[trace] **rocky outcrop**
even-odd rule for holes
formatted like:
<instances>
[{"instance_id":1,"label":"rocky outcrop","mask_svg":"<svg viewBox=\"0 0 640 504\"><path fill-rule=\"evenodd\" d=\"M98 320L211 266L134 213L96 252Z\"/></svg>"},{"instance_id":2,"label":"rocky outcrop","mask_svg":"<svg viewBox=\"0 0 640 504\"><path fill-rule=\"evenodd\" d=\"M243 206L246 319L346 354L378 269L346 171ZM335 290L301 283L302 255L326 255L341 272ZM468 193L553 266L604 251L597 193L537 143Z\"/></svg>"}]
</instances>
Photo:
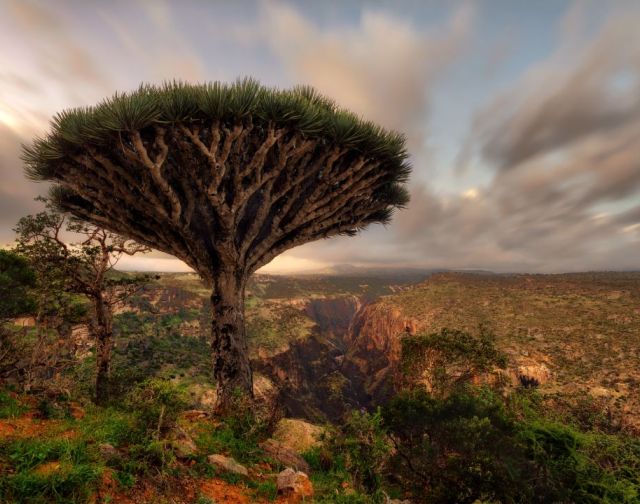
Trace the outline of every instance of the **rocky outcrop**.
<instances>
[{"instance_id":1,"label":"rocky outcrop","mask_svg":"<svg viewBox=\"0 0 640 504\"><path fill-rule=\"evenodd\" d=\"M403 334L415 334L418 328L418 322L404 315L399 309L383 303L374 303L362 307L355 315L350 323L344 339L347 346L353 350L382 352L390 356L392 360L398 356L400 348L399 341Z\"/></svg>"},{"instance_id":2,"label":"rocky outcrop","mask_svg":"<svg viewBox=\"0 0 640 504\"><path fill-rule=\"evenodd\" d=\"M280 402L285 405L286 415L318 421L339 419L347 410L368 406L374 401L382 400L392 392L391 383L393 368L399 357L400 349L400 340L403 334L413 334L417 329L417 322L402 315L399 310L388 307L382 303L365 304L356 296L344 296L333 298L316 298L295 304L317 323L310 337L290 343L284 351L267 358L256 359L253 364L255 370L268 377L280 391Z\"/></svg>"},{"instance_id":3,"label":"rocky outcrop","mask_svg":"<svg viewBox=\"0 0 640 504\"><path fill-rule=\"evenodd\" d=\"M316 323L309 336L289 343L284 349L274 355L262 356L252 361L253 369L268 378L279 392L278 402L283 405L287 416L319 421L339 419L347 409L361 405L360 393L352 387L350 381L341 371L345 348L343 341L353 317L361 307L361 301L355 296L330 297L292 300L290 306L302 311Z\"/></svg>"},{"instance_id":4,"label":"rocky outcrop","mask_svg":"<svg viewBox=\"0 0 640 504\"><path fill-rule=\"evenodd\" d=\"M418 322L404 315L400 310L382 303L375 303L361 308L354 317L344 338L344 343L348 349L342 367L344 374L350 377L356 387L363 390L371 401L378 402L387 397L392 391L392 379L395 367L400 357L401 346L400 341L403 336L415 334L418 329Z\"/></svg>"},{"instance_id":5,"label":"rocky outcrop","mask_svg":"<svg viewBox=\"0 0 640 504\"><path fill-rule=\"evenodd\" d=\"M327 419L339 419L350 405L357 406L359 402L347 379L340 372L340 357L343 353L332 341L324 338L318 333L307 338L292 342L287 350L273 356L252 361L253 369L271 380L278 391L278 403L282 405L287 416L322 422ZM337 387L339 393L335 393Z\"/></svg>"},{"instance_id":6,"label":"rocky outcrop","mask_svg":"<svg viewBox=\"0 0 640 504\"><path fill-rule=\"evenodd\" d=\"M354 296L343 296L345 297L327 298L316 298L308 300L304 307L305 314L311 318L318 326L320 331L325 334L330 334L337 337L340 342L344 334L346 334L354 316L362 306L362 303L358 297Z\"/></svg>"}]
</instances>

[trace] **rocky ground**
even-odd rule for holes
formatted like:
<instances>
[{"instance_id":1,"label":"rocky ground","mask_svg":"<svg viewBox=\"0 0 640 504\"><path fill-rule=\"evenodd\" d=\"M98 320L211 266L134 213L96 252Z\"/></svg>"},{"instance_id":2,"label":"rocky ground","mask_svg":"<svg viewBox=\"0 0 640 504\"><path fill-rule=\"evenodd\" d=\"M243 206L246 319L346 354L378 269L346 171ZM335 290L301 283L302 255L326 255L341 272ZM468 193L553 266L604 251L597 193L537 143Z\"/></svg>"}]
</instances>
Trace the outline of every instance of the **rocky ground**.
<instances>
[{"instance_id":1,"label":"rocky ground","mask_svg":"<svg viewBox=\"0 0 640 504\"><path fill-rule=\"evenodd\" d=\"M203 411L188 411L181 415L178 423L164 442L172 453L170 465L160 476L150 475L131 484L124 484L113 467L120 467L130 448L126 443L106 442L104 428L110 421L104 411L91 407L86 411L74 402L70 407L71 417L66 419L43 419L33 405L27 405L19 416L0 419L0 445L2 451L21 446L30 446L29 457L21 457L17 466L0 456L0 472L10 475L18 470L29 477L31 482L42 480L72 481L75 476L77 460L63 452L58 454L46 447L53 443L60 443L87 451L91 466L98 478L95 488L85 500L90 503L133 504L169 503L173 504L236 503L287 503L310 502L314 494L314 486L309 476L311 468L301 455L318 444L322 428L300 420L284 419L279 422L271 439L261 443L262 448L259 456L254 463L241 464L227 451L220 453L206 453L207 447L201 439L219 425L218 420Z\"/></svg>"}]
</instances>

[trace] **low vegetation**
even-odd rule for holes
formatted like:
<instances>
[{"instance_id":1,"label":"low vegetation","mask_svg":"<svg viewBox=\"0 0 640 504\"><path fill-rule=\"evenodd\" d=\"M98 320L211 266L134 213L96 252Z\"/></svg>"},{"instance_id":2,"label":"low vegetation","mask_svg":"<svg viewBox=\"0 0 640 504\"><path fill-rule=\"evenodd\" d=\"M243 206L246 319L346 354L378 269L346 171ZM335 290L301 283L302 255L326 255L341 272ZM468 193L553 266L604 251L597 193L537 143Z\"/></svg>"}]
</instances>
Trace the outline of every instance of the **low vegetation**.
<instances>
[{"instance_id":1,"label":"low vegetation","mask_svg":"<svg viewBox=\"0 0 640 504\"><path fill-rule=\"evenodd\" d=\"M64 299L74 309L49 315L46 326L22 324L38 304L27 264L5 256L6 267L0 275L0 287L21 297L5 307L2 344L13 351L1 353L0 418L0 503L94 503L155 502L197 503L226 502L279 502L276 475L286 466L264 448L283 413L277 393L263 395L253 404L240 394L224 416L211 414L211 381L208 343L199 330L204 297L192 275L167 275L137 291L113 317L114 344L108 404L92 404L96 357L90 338L77 331L88 320L81 296ZM606 400L586 393L569 396L530 384L503 379L512 364L505 319L485 320L469 298L471 318L475 312L484 324L472 326L454 310L435 314L452 329L430 329L403 337L394 382L397 392L390 400L370 408L353 408L340 420L325 426L322 439L304 452L316 503L382 504L391 499L408 499L413 503L582 502L636 503L640 498L640 439L621 426ZM321 298L335 289L339 296L367 295L363 278L347 280L308 278L297 281L264 277L254 280L248 293L249 330L256 350L269 351L309 337L315 328L296 302L298 295ZM411 316L421 316L415 291L425 290L423 285L382 300L416 307ZM207 457L213 453L229 457L249 470L247 476L223 470ZM458 296L462 286L443 286L438 278L430 289ZM326 392L327 401L343 401L341 380ZM575 324L562 307L546 304L550 313L563 314L565 330ZM583 292L583 300L611 296L611 284L603 292ZM620 277L620 297L634 296L635 290ZM567 345L574 345L574 329L565 331ZM623 331L619 345L632 345ZM579 281L569 276L562 290ZM497 286L491 299L498 302L501 295ZM323 387L332 375L313 385Z\"/></svg>"}]
</instances>

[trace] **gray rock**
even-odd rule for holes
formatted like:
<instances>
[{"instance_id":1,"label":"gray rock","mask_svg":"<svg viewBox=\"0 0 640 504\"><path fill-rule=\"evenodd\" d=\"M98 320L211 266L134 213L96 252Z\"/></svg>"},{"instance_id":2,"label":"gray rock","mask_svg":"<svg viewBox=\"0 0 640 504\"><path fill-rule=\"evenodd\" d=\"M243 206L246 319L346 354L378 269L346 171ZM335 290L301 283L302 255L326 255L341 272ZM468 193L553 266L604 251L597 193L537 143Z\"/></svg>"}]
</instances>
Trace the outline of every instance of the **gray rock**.
<instances>
[{"instance_id":1,"label":"gray rock","mask_svg":"<svg viewBox=\"0 0 640 504\"><path fill-rule=\"evenodd\" d=\"M248 476L248 471L246 467L240 464L232 458L224 456L220 454L213 454L208 456L208 460L210 464L214 466L227 472L238 474L244 476Z\"/></svg>"},{"instance_id":2,"label":"gray rock","mask_svg":"<svg viewBox=\"0 0 640 504\"><path fill-rule=\"evenodd\" d=\"M310 473L310 466L303 458L290 448L273 439L269 439L259 444L266 454L286 467L290 467L306 473Z\"/></svg>"}]
</instances>

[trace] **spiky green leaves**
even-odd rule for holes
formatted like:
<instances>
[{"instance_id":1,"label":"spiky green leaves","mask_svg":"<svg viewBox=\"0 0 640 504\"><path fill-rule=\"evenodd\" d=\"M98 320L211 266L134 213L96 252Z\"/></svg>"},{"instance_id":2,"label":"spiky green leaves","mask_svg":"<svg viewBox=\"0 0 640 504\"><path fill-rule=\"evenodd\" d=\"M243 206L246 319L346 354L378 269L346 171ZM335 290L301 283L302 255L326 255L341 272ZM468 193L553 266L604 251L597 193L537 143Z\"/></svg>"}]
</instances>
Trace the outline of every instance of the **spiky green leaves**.
<instances>
[{"instance_id":1,"label":"spiky green leaves","mask_svg":"<svg viewBox=\"0 0 640 504\"><path fill-rule=\"evenodd\" d=\"M323 138L328 145L337 145L363 152L368 156L383 159L397 176L396 182L406 182L410 169L406 162L407 154L403 135L388 131L339 107L332 101L308 86L300 86L285 90L264 87L253 79L247 78L231 84L216 82L196 85L182 82L167 82L160 86L143 85L131 93L118 93L95 106L70 109L57 114L52 121L50 135L24 147L23 158L26 164L26 175L35 180L49 179L52 174L51 164L78 146L107 144L121 132L142 130L155 124L194 123L209 123L213 120L232 125L251 119L254 125L271 124L278 128L286 127L313 138Z\"/></svg>"}]
</instances>

